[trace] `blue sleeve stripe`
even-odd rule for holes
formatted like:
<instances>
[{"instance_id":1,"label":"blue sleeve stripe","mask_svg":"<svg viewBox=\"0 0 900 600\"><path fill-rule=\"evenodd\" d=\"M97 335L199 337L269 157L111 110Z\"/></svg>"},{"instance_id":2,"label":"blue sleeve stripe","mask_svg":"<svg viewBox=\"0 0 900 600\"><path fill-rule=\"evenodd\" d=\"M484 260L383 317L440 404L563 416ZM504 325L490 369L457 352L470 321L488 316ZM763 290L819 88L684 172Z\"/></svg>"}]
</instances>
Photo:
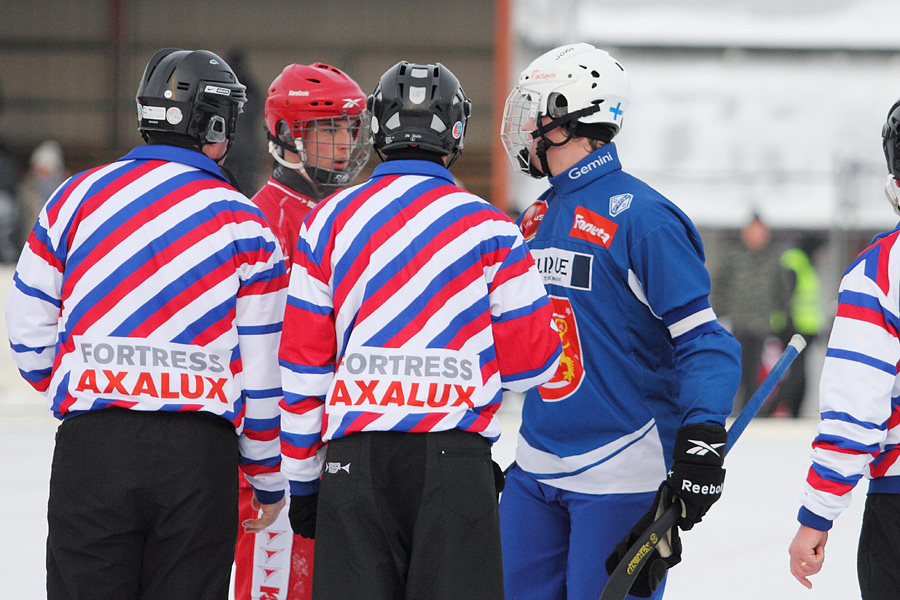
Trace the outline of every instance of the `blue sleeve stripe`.
<instances>
[{"instance_id":1,"label":"blue sleeve stripe","mask_svg":"<svg viewBox=\"0 0 900 600\"><path fill-rule=\"evenodd\" d=\"M282 397L282 391L280 387L278 388L272 388L256 390L257 389L247 389L245 393L250 398L261 399L265 398Z\"/></svg>"},{"instance_id":2,"label":"blue sleeve stripe","mask_svg":"<svg viewBox=\"0 0 900 600\"><path fill-rule=\"evenodd\" d=\"M822 420L832 420L850 423L871 430L886 430L886 423L876 424L871 422L859 420L849 414L850 413L835 411L825 411L820 414Z\"/></svg>"},{"instance_id":3,"label":"blue sleeve stripe","mask_svg":"<svg viewBox=\"0 0 900 600\"><path fill-rule=\"evenodd\" d=\"M39 347L32 347L26 346L22 344L18 344L10 343L10 348L15 352L19 354L31 352L39 355L46 351L52 350L56 347L53 346Z\"/></svg>"},{"instance_id":4,"label":"blue sleeve stripe","mask_svg":"<svg viewBox=\"0 0 900 600\"><path fill-rule=\"evenodd\" d=\"M830 357L852 361L872 367L893 376L897 376L897 366L893 365L862 353L846 350L829 348L826 353L826 357Z\"/></svg>"},{"instance_id":5,"label":"blue sleeve stripe","mask_svg":"<svg viewBox=\"0 0 900 600\"><path fill-rule=\"evenodd\" d=\"M846 304L860 307L867 308L881 312L883 310L877 298L871 295L849 290L840 291L838 299L839 304Z\"/></svg>"},{"instance_id":6,"label":"blue sleeve stripe","mask_svg":"<svg viewBox=\"0 0 900 600\"><path fill-rule=\"evenodd\" d=\"M61 300L50 296L44 292L36 288L27 285L19 278L18 271L14 275L14 280L17 288L25 295L39 299L51 304L57 308L60 308L62 304Z\"/></svg>"},{"instance_id":7,"label":"blue sleeve stripe","mask_svg":"<svg viewBox=\"0 0 900 600\"><path fill-rule=\"evenodd\" d=\"M275 429L280 427L280 415L271 418L265 419L245 418L245 428L254 431L263 431Z\"/></svg>"},{"instance_id":8,"label":"blue sleeve stripe","mask_svg":"<svg viewBox=\"0 0 900 600\"><path fill-rule=\"evenodd\" d=\"M265 325L247 326L237 326L237 332L240 335L262 335L275 333L279 333L282 329L282 322L274 323Z\"/></svg>"},{"instance_id":9,"label":"blue sleeve stripe","mask_svg":"<svg viewBox=\"0 0 900 600\"><path fill-rule=\"evenodd\" d=\"M308 434L301 434L289 432L282 429L280 433L280 439L290 445L296 448L308 448L313 446L318 443L321 439L320 433Z\"/></svg>"},{"instance_id":10,"label":"blue sleeve stripe","mask_svg":"<svg viewBox=\"0 0 900 600\"><path fill-rule=\"evenodd\" d=\"M879 444L864 445L852 440L839 436L822 434L816 437L816 442L823 442L839 448L845 449L867 454L871 454L879 451Z\"/></svg>"},{"instance_id":11,"label":"blue sleeve stripe","mask_svg":"<svg viewBox=\"0 0 900 600\"><path fill-rule=\"evenodd\" d=\"M293 296L288 296L287 304L295 308L316 314L322 315L326 315L332 312L333 309L329 306L320 306L304 300L302 300Z\"/></svg>"},{"instance_id":12,"label":"blue sleeve stripe","mask_svg":"<svg viewBox=\"0 0 900 600\"><path fill-rule=\"evenodd\" d=\"M704 296L681 307L672 310L662 316L664 322L669 327L678 322L694 314L711 307L708 297Z\"/></svg>"},{"instance_id":13,"label":"blue sleeve stripe","mask_svg":"<svg viewBox=\"0 0 900 600\"><path fill-rule=\"evenodd\" d=\"M275 466L279 464L281 459L280 455L276 456L258 460L252 460L242 457L240 459L240 465L245 465Z\"/></svg>"},{"instance_id":14,"label":"blue sleeve stripe","mask_svg":"<svg viewBox=\"0 0 900 600\"><path fill-rule=\"evenodd\" d=\"M29 371L24 371L20 369L20 372L23 378L30 383L36 383L47 378L51 376L52 372L52 367L49 368Z\"/></svg>"},{"instance_id":15,"label":"blue sleeve stripe","mask_svg":"<svg viewBox=\"0 0 900 600\"><path fill-rule=\"evenodd\" d=\"M820 531L827 531L831 529L833 525L833 521L828 520L813 513L804 507L801 507L798 514L798 521L802 524Z\"/></svg>"},{"instance_id":16,"label":"blue sleeve stripe","mask_svg":"<svg viewBox=\"0 0 900 600\"><path fill-rule=\"evenodd\" d=\"M279 365L295 373L302 374L330 374L334 372L334 368L333 365L318 366L312 366L293 363L287 361L283 359L279 359Z\"/></svg>"},{"instance_id":17,"label":"blue sleeve stripe","mask_svg":"<svg viewBox=\"0 0 900 600\"><path fill-rule=\"evenodd\" d=\"M840 292L838 300L840 305L846 305L869 309L882 315L885 321L888 325L892 326L894 330L900 331L900 318L885 310L876 297L868 294L847 290Z\"/></svg>"},{"instance_id":18,"label":"blue sleeve stripe","mask_svg":"<svg viewBox=\"0 0 900 600\"><path fill-rule=\"evenodd\" d=\"M861 479L862 475L858 474L850 476L844 476L839 473L820 464L816 463L812 463L812 469L823 479L833 482L846 485L852 487Z\"/></svg>"},{"instance_id":19,"label":"blue sleeve stripe","mask_svg":"<svg viewBox=\"0 0 900 600\"><path fill-rule=\"evenodd\" d=\"M313 396L293 393L291 392L285 391L284 396L284 401L287 406L293 406L305 400L313 398L318 400L324 403L324 396Z\"/></svg>"}]
</instances>

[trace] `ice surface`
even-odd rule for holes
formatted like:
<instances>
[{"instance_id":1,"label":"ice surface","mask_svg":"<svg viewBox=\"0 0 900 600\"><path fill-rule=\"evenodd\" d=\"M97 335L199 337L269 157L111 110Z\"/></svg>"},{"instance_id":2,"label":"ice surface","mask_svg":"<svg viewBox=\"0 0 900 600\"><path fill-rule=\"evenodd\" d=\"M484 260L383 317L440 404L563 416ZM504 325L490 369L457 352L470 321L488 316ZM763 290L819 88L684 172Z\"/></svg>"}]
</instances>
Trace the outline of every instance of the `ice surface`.
<instances>
[{"instance_id":1,"label":"ice surface","mask_svg":"<svg viewBox=\"0 0 900 600\"><path fill-rule=\"evenodd\" d=\"M787 548L797 528L798 498L808 465L809 445L815 431L815 419L769 420L752 422L725 462L728 472L724 496L699 526L683 535L684 561L672 570L666 600L810 600L851 600L859 597L855 571L856 546L864 496L863 489L857 489L852 505L836 523L830 535L823 572L813 578L814 588L810 592L790 577ZM48 484L56 421L48 414L43 397L21 382L7 350L0 353L0 480L5 482L0 508L7 520L0 545L0 598L44 599L44 565ZM505 432L494 448L495 460L505 468L513 458L520 403L512 396L499 411ZM0 269L3 296L11 278L10 269ZM0 325L4 339L6 325Z\"/></svg>"}]
</instances>

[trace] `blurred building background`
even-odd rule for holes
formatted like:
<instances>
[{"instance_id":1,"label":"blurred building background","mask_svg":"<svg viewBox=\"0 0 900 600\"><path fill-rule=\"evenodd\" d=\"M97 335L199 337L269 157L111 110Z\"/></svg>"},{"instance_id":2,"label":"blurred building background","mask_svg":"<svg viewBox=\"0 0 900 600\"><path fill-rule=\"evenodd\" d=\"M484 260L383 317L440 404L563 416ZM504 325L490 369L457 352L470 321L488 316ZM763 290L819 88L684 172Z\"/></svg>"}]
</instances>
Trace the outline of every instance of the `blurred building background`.
<instances>
[{"instance_id":1,"label":"blurred building background","mask_svg":"<svg viewBox=\"0 0 900 600\"><path fill-rule=\"evenodd\" d=\"M412 0L330 0L326 2L271 0L236 1L232 0L43 0L39 2L0 1L0 138L16 153L23 167L32 148L50 136L62 144L70 172L117 157L141 141L136 128L135 94L144 66L155 51L164 47L211 50L227 60L239 55L242 72L256 85L247 108L262 107L266 87L288 63L326 62L343 69L369 94L384 71L399 61L445 63L460 79L475 108L458 174L463 181L478 193L489 194L494 45L494 4L477 0L461 0L451 3L423 3ZM260 135L259 156L266 157L264 138ZM271 170L268 158L259 166L262 171ZM256 127L261 135L263 124L260 111Z\"/></svg>"},{"instance_id":2,"label":"blurred building background","mask_svg":"<svg viewBox=\"0 0 900 600\"><path fill-rule=\"evenodd\" d=\"M261 184L270 168L262 133L261 106L267 84L289 63L329 62L348 72L368 94L384 71L400 60L443 63L458 75L474 105L463 155L453 170L462 184L513 215L524 209L547 185L512 172L497 136L503 103L520 70L544 51L568 42L587 41L607 50L623 63L631 79L633 102L617 142L625 169L662 191L694 220L704 237L709 264L714 264L719 246L736 242L738 229L756 213L773 229L774 242L788 247L812 236L821 243L814 259L821 272L825 312L832 315L839 275L855 254L867 245L874 233L891 228L896 221L883 196L885 169L879 133L888 108L900 94L900 36L895 35L893 0L633 0L462 0L432 4L411 0L332 0L325 2L274 0L44 0L40 2L0 1L0 138L25 174L32 151L48 138L60 143L69 174L115 158L139 143L134 96L144 65L155 51L166 46L209 49L234 62L241 79L252 85L244 128L251 142L241 161L250 166L249 194Z\"/></svg>"}]
</instances>

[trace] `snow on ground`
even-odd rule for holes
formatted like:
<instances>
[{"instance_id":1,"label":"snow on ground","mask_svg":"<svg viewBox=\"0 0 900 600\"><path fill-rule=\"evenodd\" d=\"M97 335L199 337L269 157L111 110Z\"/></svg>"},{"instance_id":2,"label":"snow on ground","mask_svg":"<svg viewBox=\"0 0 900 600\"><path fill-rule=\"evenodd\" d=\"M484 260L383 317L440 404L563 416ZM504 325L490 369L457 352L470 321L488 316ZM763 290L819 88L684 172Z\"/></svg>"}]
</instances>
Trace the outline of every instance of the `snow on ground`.
<instances>
[{"instance_id":1,"label":"snow on ground","mask_svg":"<svg viewBox=\"0 0 900 600\"><path fill-rule=\"evenodd\" d=\"M855 570L856 547L864 499L863 489L857 490L852 504L830 532L824 571L813 579L813 591L806 590L789 575L787 548L796 530L797 501L808 466L809 444L815 432L815 419L763 420L752 422L727 459L726 492L701 525L683 535L684 561L672 570L666 600L758 600L763 597L780 600L851 600L859 598ZM0 495L0 509L7 519L0 542L0 598L44 599L44 561L46 530L46 503L56 421L47 412L43 398L20 380L7 350L0 353L0 481L4 481L6 493ZM520 406L513 396L500 410L505 432L494 448L495 459L504 467L512 461ZM10 269L0 270L3 296L12 277ZM5 339L5 320L1 320L0 331Z\"/></svg>"}]
</instances>

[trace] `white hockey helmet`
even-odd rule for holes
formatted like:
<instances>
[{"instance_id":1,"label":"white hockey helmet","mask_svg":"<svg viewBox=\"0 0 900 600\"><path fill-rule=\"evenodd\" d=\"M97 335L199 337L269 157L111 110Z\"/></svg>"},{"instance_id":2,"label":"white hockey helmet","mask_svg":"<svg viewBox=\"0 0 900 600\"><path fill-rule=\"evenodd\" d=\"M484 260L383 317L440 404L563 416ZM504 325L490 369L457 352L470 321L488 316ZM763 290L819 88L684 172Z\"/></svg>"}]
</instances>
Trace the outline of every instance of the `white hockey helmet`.
<instances>
[{"instance_id":1,"label":"white hockey helmet","mask_svg":"<svg viewBox=\"0 0 900 600\"><path fill-rule=\"evenodd\" d=\"M572 136L587 137L608 143L619 131L630 102L630 90L627 75L621 64L606 52L586 43L576 43L559 47L540 56L520 73L518 85L514 88L506 101L500 135L513 166L519 171L535 177L542 177L549 172L546 162L546 151L554 145L542 137L550 130L563 126L569 133L568 141ZM539 140L535 152L541 161L542 171L531 164L530 148L533 140ZM552 120L542 126L540 122L544 116Z\"/></svg>"}]
</instances>

